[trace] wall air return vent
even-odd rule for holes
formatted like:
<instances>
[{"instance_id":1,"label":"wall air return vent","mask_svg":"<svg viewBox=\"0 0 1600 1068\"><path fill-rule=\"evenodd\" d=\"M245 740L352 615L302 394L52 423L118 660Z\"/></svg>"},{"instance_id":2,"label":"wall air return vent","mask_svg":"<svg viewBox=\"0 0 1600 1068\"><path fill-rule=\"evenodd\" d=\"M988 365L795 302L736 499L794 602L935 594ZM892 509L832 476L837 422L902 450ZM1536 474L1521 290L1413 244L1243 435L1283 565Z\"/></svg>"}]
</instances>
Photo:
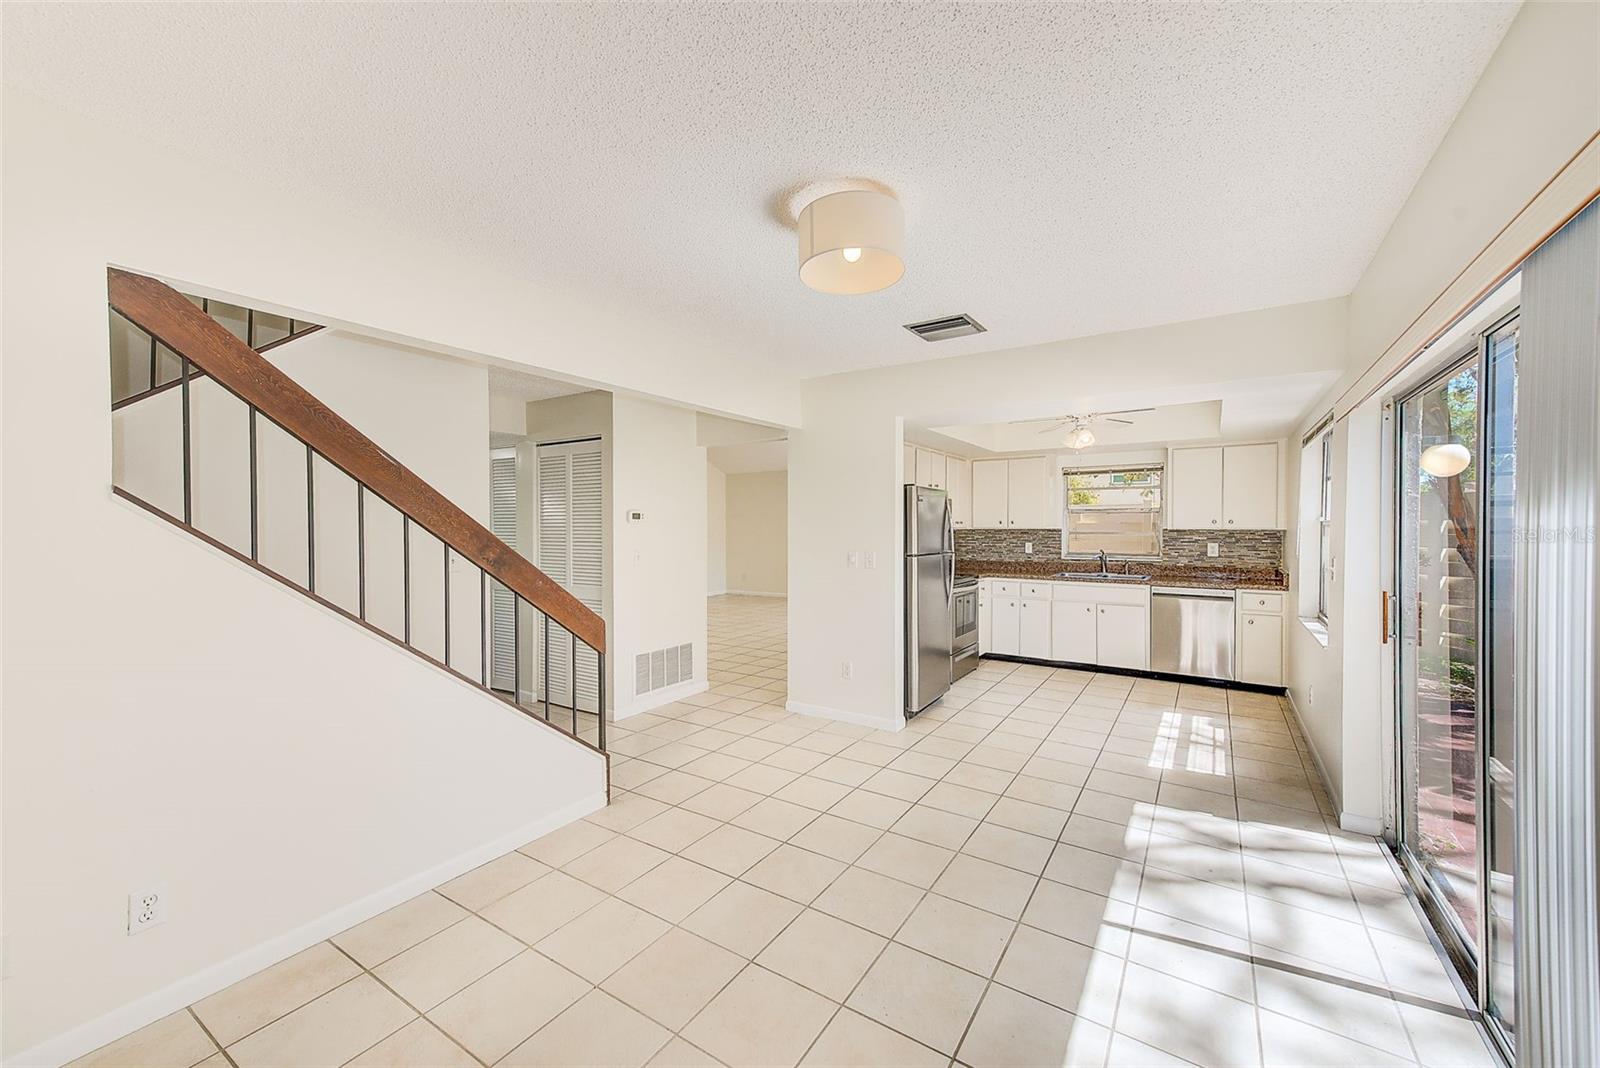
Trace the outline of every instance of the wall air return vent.
<instances>
[{"instance_id":1,"label":"wall air return vent","mask_svg":"<svg viewBox=\"0 0 1600 1068\"><path fill-rule=\"evenodd\" d=\"M642 653L636 654L635 683L635 695L642 695L662 688L693 680L693 665L692 644L683 644Z\"/></svg>"},{"instance_id":2,"label":"wall air return vent","mask_svg":"<svg viewBox=\"0 0 1600 1068\"><path fill-rule=\"evenodd\" d=\"M933 342L985 332L986 328L968 315L962 314L904 325L906 330L926 341Z\"/></svg>"}]
</instances>

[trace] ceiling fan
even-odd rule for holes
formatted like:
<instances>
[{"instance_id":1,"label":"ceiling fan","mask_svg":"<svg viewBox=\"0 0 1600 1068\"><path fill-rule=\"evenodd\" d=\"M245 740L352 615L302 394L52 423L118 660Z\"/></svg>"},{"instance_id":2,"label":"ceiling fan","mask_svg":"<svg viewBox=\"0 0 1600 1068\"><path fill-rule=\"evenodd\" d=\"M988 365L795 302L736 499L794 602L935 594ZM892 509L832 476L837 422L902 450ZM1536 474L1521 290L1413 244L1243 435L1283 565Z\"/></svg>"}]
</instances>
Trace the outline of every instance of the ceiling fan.
<instances>
[{"instance_id":1,"label":"ceiling fan","mask_svg":"<svg viewBox=\"0 0 1600 1068\"><path fill-rule=\"evenodd\" d=\"M1106 412L1095 412L1062 416L1058 422L1038 433L1050 434L1065 427L1067 431L1063 444L1070 449L1081 449L1093 445L1096 439L1091 427L1094 422L1103 422L1132 425L1134 421L1120 416L1153 412L1155 408L1144 408Z\"/></svg>"}]
</instances>

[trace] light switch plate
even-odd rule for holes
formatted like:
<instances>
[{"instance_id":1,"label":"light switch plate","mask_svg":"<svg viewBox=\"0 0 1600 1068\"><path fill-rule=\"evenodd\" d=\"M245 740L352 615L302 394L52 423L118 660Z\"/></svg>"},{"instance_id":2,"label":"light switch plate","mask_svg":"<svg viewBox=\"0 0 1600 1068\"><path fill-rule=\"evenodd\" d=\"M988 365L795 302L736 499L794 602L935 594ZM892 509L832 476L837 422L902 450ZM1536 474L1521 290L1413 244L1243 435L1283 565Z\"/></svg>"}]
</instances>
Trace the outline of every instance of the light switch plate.
<instances>
[{"instance_id":1,"label":"light switch plate","mask_svg":"<svg viewBox=\"0 0 1600 1068\"><path fill-rule=\"evenodd\" d=\"M1218 543L1207 542L1207 557L1215 558L1219 556L1219 547Z\"/></svg>"},{"instance_id":2,"label":"light switch plate","mask_svg":"<svg viewBox=\"0 0 1600 1068\"><path fill-rule=\"evenodd\" d=\"M876 568L876 553L868 551L863 553L863 568L870 570Z\"/></svg>"},{"instance_id":3,"label":"light switch plate","mask_svg":"<svg viewBox=\"0 0 1600 1068\"><path fill-rule=\"evenodd\" d=\"M1024 554L1033 554L1033 543L1027 540L1024 544Z\"/></svg>"},{"instance_id":4,"label":"light switch plate","mask_svg":"<svg viewBox=\"0 0 1600 1068\"><path fill-rule=\"evenodd\" d=\"M847 551L847 568L853 568L857 567L858 561L858 554L854 551Z\"/></svg>"}]
</instances>

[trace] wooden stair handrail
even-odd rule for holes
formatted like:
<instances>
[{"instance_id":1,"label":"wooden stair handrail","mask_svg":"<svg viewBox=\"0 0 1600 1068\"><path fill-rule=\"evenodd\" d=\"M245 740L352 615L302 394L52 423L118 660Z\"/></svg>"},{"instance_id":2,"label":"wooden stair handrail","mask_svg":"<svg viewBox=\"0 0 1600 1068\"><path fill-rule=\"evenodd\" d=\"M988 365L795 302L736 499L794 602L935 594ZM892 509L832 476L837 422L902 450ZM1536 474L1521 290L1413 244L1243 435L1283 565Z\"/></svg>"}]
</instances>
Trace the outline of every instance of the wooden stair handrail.
<instances>
[{"instance_id":1,"label":"wooden stair handrail","mask_svg":"<svg viewBox=\"0 0 1600 1068\"><path fill-rule=\"evenodd\" d=\"M294 435L318 453L522 598L597 652L606 652L605 624L602 618L526 559L182 295L156 279L108 267L108 300L115 310Z\"/></svg>"}]
</instances>

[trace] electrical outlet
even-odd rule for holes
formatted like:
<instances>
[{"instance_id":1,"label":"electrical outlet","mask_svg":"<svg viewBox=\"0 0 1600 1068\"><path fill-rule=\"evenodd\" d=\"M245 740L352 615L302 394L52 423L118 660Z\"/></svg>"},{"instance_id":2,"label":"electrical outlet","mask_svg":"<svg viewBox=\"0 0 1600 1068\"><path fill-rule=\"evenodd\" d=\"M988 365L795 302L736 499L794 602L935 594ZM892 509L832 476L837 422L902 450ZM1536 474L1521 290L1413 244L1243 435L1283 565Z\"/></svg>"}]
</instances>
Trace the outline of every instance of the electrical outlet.
<instances>
[{"instance_id":1,"label":"electrical outlet","mask_svg":"<svg viewBox=\"0 0 1600 1068\"><path fill-rule=\"evenodd\" d=\"M870 570L876 568L876 553L871 551L863 553L863 568Z\"/></svg>"},{"instance_id":2,"label":"electrical outlet","mask_svg":"<svg viewBox=\"0 0 1600 1068\"><path fill-rule=\"evenodd\" d=\"M1033 543L1027 540L1024 544L1024 553L1031 555L1033 552Z\"/></svg>"},{"instance_id":3,"label":"electrical outlet","mask_svg":"<svg viewBox=\"0 0 1600 1068\"><path fill-rule=\"evenodd\" d=\"M853 663L849 660L843 660L840 668L841 678L848 680L853 678Z\"/></svg>"},{"instance_id":4,"label":"electrical outlet","mask_svg":"<svg viewBox=\"0 0 1600 1068\"><path fill-rule=\"evenodd\" d=\"M159 890L146 890L141 892L129 893L127 901L127 930L130 935L138 933L165 922L167 918L167 907L165 891Z\"/></svg>"},{"instance_id":5,"label":"electrical outlet","mask_svg":"<svg viewBox=\"0 0 1600 1068\"><path fill-rule=\"evenodd\" d=\"M1212 558L1219 557L1219 547L1218 543L1209 542L1206 544L1207 556Z\"/></svg>"}]
</instances>

